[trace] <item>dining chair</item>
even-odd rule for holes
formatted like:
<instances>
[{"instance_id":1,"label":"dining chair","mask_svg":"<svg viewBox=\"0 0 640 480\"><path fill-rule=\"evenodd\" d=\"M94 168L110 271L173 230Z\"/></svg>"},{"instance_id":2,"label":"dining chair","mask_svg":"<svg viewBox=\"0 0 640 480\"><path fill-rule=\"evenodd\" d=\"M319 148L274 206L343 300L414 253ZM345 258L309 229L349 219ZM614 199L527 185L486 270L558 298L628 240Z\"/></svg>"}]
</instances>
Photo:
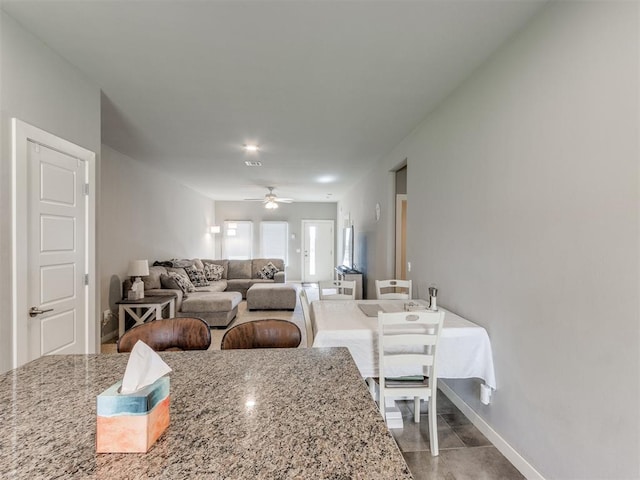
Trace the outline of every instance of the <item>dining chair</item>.
<instances>
[{"instance_id":1,"label":"dining chair","mask_svg":"<svg viewBox=\"0 0 640 480\"><path fill-rule=\"evenodd\" d=\"M314 338L314 334L313 329L311 318L311 311L309 302L307 294L303 287L300 292L300 297L305 325L306 334L307 342L307 348L311 348L313 343Z\"/></svg>"},{"instance_id":2,"label":"dining chair","mask_svg":"<svg viewBox=\"0 0 640 480\"><path fill-rule=\"evenodd\" d=\"M389 280L375 280L376 292L376 299L412 299L412 280L401 280L391 279Z\"/></svg>"},{"instance_id":3,"label":"dining chair","mask_svg":"<svg viewBox=\"0 0 640 480\"><path fill-rule=\"evenodd\" d=\"M265 319L247 322L237 325L228 330L224 335L221 342L221 350L238 349L277 348L297 348L301 342L301 332L297 325L289 321L276 319Z\"/></svg>"},{"instance_id":4,"label":"dining chair","mask_svg":"<svg viewBox=\"0 0 640 480\"><path fill-rule=\"evenodd\" d=\"M386 422L386 397L414 397L414 419L417 424L420 420L420 404L421 398L428 402L429 431L432 456L438 456L437 415L436 407L437 387L436 353L444 318L444 311L417 311L415 312L395 312L389 313L379 312L378 317L379 384L379 408ZM410 372L412 376L403 376Z\"/></svg>"},{"instance_id":5,"label":"dining chair","mask_svg":"<svg viewBox=\"0 0 640 480\"><path fill-rule=\"evenodd\" d=\"M206 321L196 317L182 317L178 318L161 319L135 326L124 333L117 343L117 352L130 352L138 340L142 340L155 351L186 350L207 350L211 343L211 335L210 328Z\"/></svg>"},{"instance_id":6,"label":"dining chair","mask_svg":"<svg viewBox=\"0 0 640 480\"><path fill-rule=\"evenodd\" d=\"M338 280L331 281L322 281L318 283L319 289L319 300L355 300L356 286L356 281ZM345 292L350 289L350 294ZM326 291L335 293L324 293Z\"/></svg>"}]
</instances>

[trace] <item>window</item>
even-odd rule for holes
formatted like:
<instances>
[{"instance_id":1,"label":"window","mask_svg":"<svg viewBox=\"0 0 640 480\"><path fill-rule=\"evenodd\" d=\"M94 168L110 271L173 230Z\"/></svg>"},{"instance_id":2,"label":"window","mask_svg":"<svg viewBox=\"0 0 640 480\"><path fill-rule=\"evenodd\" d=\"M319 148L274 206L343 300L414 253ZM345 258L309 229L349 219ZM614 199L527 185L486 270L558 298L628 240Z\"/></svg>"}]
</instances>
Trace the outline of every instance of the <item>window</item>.
<instances>
[{"instance_id":1,"label":"window","mask_svg":"<svg viewBox=\"0 0 640 480\"><path fill-rule=\"evenodd\" d=\"M288 262L288 223L280 221L271 221L267 222L260 222L261 231L260 235L261 255L264 258L279 258L284 260L286 266Z\"/></svg>"},{"instance_id":2,"label":"window","mask_svg":"<svg viewBox=\"0 0 640 480\"><path fill-rule=\"evenodd\" d=\"M228 259L241 260L252 259L252 221L224 221L224 239L223 243L224 249L224 257Z\"/></svg>"}]
</instances>

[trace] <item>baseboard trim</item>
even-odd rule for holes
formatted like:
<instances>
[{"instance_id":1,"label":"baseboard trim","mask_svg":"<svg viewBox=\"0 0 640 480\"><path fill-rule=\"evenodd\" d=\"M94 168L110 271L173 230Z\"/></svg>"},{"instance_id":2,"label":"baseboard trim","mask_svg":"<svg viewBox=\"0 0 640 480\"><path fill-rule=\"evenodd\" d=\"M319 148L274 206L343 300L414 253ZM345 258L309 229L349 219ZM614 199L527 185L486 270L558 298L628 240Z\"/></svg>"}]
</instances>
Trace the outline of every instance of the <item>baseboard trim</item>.
<instances>
[{"instance_id":1,"label":"baseboard trim","mask_svg":"<svg viewBox=\"0 0 640 480\"><path fill-rule=\"evenodd\" d=\"M545 480L543 476L509 444L459 396L444 382L440 381L437 386L465 416L477 427L509 461L529 480Z\"/></svg>"},{"instance_id":2,"label":"baseboard trim","mask_svg":"<svg viewBox=\"0 0 640 480\"><path fill-rule=\"evenodd\" d=\"M116 330L114 330L109 333L101 337L101 343L106 343L113 339L113 338L117 338L118 331Z\"/></svg>"}]
</instances>

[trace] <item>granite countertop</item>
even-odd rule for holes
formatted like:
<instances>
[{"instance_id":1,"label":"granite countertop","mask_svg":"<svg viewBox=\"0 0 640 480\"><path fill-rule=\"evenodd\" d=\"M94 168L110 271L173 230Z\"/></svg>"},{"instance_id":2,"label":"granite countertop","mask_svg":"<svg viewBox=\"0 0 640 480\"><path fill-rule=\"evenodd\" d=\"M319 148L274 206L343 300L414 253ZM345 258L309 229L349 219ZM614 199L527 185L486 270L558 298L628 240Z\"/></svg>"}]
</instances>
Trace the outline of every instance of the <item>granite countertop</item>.
<instances>
[{"instance_id":1,"label":"granite countertop","mask_svg":"<svg viewBox=\"0 0 640 480\"><path fill-rule=\"evenodd\" d=\"M110 479L156 478L273 479L411 479L411 474L346 348L250 350L161 353L162 358L171 366L171 425L147 454L95 454L96 396L121 378L128 358L128 354L46 356L0 376L0 478L77 478L90 477Z\"/></svg>"}]
</instances>

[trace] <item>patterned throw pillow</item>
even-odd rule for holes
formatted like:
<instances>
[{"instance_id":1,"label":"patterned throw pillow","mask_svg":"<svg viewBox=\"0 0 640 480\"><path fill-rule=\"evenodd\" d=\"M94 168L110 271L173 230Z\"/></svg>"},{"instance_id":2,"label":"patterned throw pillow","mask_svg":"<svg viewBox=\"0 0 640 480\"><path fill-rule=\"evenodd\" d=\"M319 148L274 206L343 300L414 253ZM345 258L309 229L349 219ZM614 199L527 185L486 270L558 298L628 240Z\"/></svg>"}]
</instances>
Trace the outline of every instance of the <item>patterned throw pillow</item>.
<instances>
[{"instance_id":1,"label":"patterned throw pillow","mask_svg":"<svg viewBox=\"0 0 640 480\"><path fill-rule=\"evenodd\" d=\"M183 267L194 287L201 287L210 286L209 282L206 277L204 270L198 270L195 266Z\"/></svg>"},{"instance_id":2,"label":"patterned throw pillow","mask_svg":"<svg viewBox=\"0 0 640 480\"><path fill-rule=\"evenodd\" d=\"M176 287L183 291L184 294L195 292L195 288L191 282L187 277L174 272L169 272L168 275L161 275L161 281L163 288L175 289Z\"/></svg>"},{"instance_id":3,"label":"patterned throw pillow","mask_svg":"<svg viewBox=\"0 0 640 480\"><path fill-rule=\"evenodd\" d=\"M257 272L257 277L263 279L268 279L272 280L273 279L275 275L279 270L272 262L270 262L263 266L261 270Z\"/></svg>"},{"instance_id":4,"label":"patterned throw pillow","mask_svg":"<svg viewBox=\"0 0 640 480\"><path fill-rule=\"evenodd\" d=\"M204 262L204 271L207 281L218 281L222 279L224 274L224 267L220 265Z\"/></svg>"}]
</instances>

